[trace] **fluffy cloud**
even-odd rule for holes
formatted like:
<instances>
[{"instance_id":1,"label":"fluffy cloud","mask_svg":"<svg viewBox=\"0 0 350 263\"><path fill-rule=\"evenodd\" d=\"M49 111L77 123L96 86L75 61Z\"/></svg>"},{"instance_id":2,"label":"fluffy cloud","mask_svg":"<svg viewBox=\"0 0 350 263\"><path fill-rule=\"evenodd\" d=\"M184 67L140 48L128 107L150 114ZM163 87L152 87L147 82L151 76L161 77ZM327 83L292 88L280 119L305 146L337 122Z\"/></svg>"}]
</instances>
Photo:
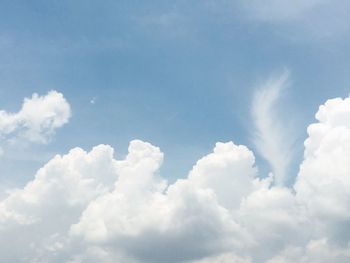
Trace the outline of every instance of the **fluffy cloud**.
<instances>
[{"instance_id":1,"label":"fluffy cloud","mask_svg":"<svg viewBox=\"0 0 350 263\"><path fill-rule=\"evenodd\" d=\"M122 159L116 159L112 148L107 145L100 145L87 152L79 148L72 149L67 155L57 155L37 172L33 180L21 189L14 189L0 203L0 262L129 262L133 263L148 262L218 263L245 262L346 262L350 261L349 204L350 167L348 159L350 155L350 98L342 99L328 100L316 114L317 122L308 127L308 137L305 142L305 156L294 185L287 187L276 184L274 175L264 178L259 177L254 155L247 147L229 142L216 144L212 152L200 159L185 178L170 184L160 176L159 171L163 161L163 154L160 149L146 142L135 140L130 143L127 156Z\"/></svg>"},{"instance_id":2,"label":"fluffy cloud","mask_svg":"<svg viewBox=\"0 0 350 263\"><path fill-rule=\"evenodd\" d=\"M88 153L78 148L72 150L65 156L56 156L37 172L34 179L22 189L15 189L0 203L0 229L1 235L0 242L2 258L2 262L47 262L48 259L39 259L53 253L54 258L57 262L63 256L55 257L57 253L65 248L64 244L70 244L65 234L69 229L72 223L78 220L86 205L100 195L107 192L112 186L117 177L115 170L115 162L112 156L114 151L108 146L100 145ZM22 235L19 240L12 237Z\"/></svg>"},{"instance_id":3,"label":"fluffy cloud","mask_svg":"<svg viewBox=\"0 0 350 263\"><path fill-rule=\"evenodd\" d=\"M240 241L245 239L244 233L230 215L230 211L220 205L214 188L223 186L224 182L229 183L231 181L223 171L243 172L239 169L252 169L252 164L249 160L252 156L246 148L237 146L232 143L216 145L213 153L199 161L188 179L178 181L172 185L168 186L155 175L162 158L159 149L140 141L132 141L129 150L129 154L125 161L121 161L123 168L119 172L119 178L113 191L100 197L90 204L83 213L79 223L72 226L71 233L75 236L82 236L88 243L109 245L132 255L142 262L181 262L202 257L239 245ZM199 186L195 176L204 176L204 184ZM211 178L212 173L218 174L216 182ZM240 160L244 163L248 158L248 167L240 164Z\"/></svg>"},{"instance_id":4,"label":"fluffy cloud","mask_svg":"<svg viewBox=\"0 0 350 263\"><path fill-rule=\"evenodd\" d=\"M350 152L350 97L344 100L337 98L326 102L325 104L321 106L315 117L320 121L309 126L308 131L309 137L305 142L305 158L300 168L300 173L294 187L297 193L297 198L307 206L309 212L317 221L319 228L338 241L349 242L350 212L350 195L349 191L350 183L350 164L349 160Z\"/></svg>"},{"instance_id":5,"label":"fluffy cloud","mask_svg":"<svg viewBox=\"0 0 350 263\"><path fill-rule=\"evenodd\" d=\"M190 172L188 180L197 188L204 189L212 189L215 193L221 205L227 208L238 208L241 199L252 191L254 187L254 183L253 181L257 174L257 170L254 166L255 158L252 152L246 147L242 145L236 145L232 142L226 143L217 143L212 153L200 159Z\"/></svg>"},{"instance_id":6,"label":"fluffy cloud","mask_svg":"<svg viewBox=\"0 0 350 263\"><path fill-rule=\"evenodd\" d=\"M25 98L20 111L16 113L11 113L4 111L0 111L0 136L3 140L16 139L23 139L37 143L46 143L51 137L56 129L67 123L70 117L70 106L62 94L55 91L50 91L46 96L39 96L38 94L34 93L31 98Z\"/></svg>"}]
</instances>

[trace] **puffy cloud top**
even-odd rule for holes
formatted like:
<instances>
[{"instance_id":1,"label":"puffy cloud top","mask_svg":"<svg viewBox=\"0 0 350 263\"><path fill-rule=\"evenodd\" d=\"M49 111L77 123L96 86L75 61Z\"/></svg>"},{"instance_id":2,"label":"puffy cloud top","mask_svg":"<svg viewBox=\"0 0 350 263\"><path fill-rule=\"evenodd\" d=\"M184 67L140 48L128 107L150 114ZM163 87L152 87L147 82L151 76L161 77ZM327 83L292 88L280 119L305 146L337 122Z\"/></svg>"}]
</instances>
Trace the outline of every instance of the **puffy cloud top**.
<instances>
[{"instance_id":1,"label":"puffy cloud top","mask_svg":"<svg viewBox=\"0 0 350 263\"><path fill-rule=\"evenodd\" d=\"M160 149L146 142L135 140L130 143L127 157L116 160L112 147L105 145L96 146L89 153L77 147L63 156L57 155L37 172L33 180L21 189L12 190L0 203L0 261L5 262L168 262L199 263L266 262L272 263L289 262L348 262L350 258L350 195L348 190L350 186L350 98L330 100L321 106L316 116L317 122L308 127L308 137L305 142L305 156L293 187L275 186L273 175L263 179L258 176L254 155L247 147L229 142L216 144L212 152L200 159L185 178L170 184L160 176L159 172L163 159L163 154ZM63 123L63 118L54 118L53 123Z\"/></svg>"},{"instance_id":2,"label":"puffy cloud top","mask_svg":"<svg viewBox=\"0 0 350 263\"><path fill-rule=\"evenodd\" d=\"M0 111L0 137L5 138L14 137L23 138L30 141L38 143L46 143L53 134L55 130L67 123L71 115L70 106L62 94L56 91L50 91L46 96L39 96L38 94L34 93L31 98L25 98L20 111L16 113L11 113L4 111Z\"/></svg>"}]
</instances>

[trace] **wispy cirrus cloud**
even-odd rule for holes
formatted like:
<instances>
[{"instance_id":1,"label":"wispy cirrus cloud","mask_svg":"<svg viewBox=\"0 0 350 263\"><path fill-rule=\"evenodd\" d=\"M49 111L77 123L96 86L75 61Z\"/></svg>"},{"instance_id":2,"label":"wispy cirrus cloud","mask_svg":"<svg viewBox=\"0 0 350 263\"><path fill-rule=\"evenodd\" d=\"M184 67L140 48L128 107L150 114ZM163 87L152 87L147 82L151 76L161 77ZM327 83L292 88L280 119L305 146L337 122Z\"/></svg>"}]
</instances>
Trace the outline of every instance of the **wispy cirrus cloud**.
<instances>
[{"instance_id":1,"label":"wispy cirrus cloud","mask_svg":"<svg viewBox=\"0 0 350 263\"><path fill-rule=\"evenodd\" d=\"M280 185L282 185L286 182L288 174L288 170L293 154L293 146L295 139L293 133L289 130L288 123L279 113L280 109L279 108L278 100L283 92L289 85L289 70L285 70L280 74L272 77L259 87L255 91L251 107L251 111L253 122L255 129L253 133L253 141L259 154L269 163L275 178L275 182Z\"/></svg>"}]
</instances>

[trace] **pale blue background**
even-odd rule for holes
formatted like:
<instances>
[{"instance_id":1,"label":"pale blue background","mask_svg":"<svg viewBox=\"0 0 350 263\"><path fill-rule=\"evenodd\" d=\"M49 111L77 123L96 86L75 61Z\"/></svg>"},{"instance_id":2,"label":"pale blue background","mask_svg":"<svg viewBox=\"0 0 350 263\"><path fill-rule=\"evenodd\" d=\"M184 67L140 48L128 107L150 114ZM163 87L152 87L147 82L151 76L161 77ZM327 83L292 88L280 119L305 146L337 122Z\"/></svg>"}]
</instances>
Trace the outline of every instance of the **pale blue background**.
<instances>
[{"instance_id":1,"label":"pale blue background","mask_svg":"<svg viewBox=\"0 0 350 263\"><path fill-rule=\"evenodd\" d=\"M254 148L250 139L252 125L249 115L250 103L254 88L271 74L286 67L291 71L291 87L286 92L283 103L285 117L293 119L298 127L299 147L292 171L296 172L298 160L302 158L302 142L306 136L306 125L313 121L313 116L319 105L328 98L348 95L350 82L349 67L350 63L348 19L346 14L350 6L344 1L334 1L326 8L288 20L257 18L238 1L159 1L67 1L33 1L0 0L0 108L9 111L18 111L23 99L35 92L43 95L52 89L62 92L71 104L73 115L68 125L59 130L50 145L25 147L6 154L0 161L0 179L9 184L22 184L32 177L36 169L40 167L56 153L64 153L76 145L88 150L94 145L104 143L113 145L120 157L126 153L128 142L135 138L145 140L160 147L165 154L165 163L162 169L163 176L171 180L185 176L197 159L211 150L215 142L230 140ZM264 174L269 170L258 156L258 163ZM96 103L89 103L94 97Z\"/></svg>"}]
</instances>

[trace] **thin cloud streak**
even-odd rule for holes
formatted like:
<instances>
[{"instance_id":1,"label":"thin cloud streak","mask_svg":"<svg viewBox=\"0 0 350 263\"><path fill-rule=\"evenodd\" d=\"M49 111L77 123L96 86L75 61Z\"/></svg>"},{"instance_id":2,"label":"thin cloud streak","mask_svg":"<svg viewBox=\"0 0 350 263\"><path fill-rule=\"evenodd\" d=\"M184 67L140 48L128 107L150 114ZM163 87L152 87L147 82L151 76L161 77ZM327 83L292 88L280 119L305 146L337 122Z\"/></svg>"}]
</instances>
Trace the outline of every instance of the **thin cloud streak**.
<instances>
[{"instance_id":1,"label":"thin cloud streak","mask_svg":"<svg viewBox=\"0 0 350 263\"><path fill-rule=\"evenodd\" d=\"M287 173L293 154L293 149L294 139L278 112L279 111L277 103L282 93L288 86L289 74L289 70L284 70L280 75L272 77L265 83L255 91L251 108L251 112L253 123L255 127L253 135L253 141L258 152L269 164L274 175L274 180L277 185L283 185L287 180Z\"/></svg>"}]
</instances>

